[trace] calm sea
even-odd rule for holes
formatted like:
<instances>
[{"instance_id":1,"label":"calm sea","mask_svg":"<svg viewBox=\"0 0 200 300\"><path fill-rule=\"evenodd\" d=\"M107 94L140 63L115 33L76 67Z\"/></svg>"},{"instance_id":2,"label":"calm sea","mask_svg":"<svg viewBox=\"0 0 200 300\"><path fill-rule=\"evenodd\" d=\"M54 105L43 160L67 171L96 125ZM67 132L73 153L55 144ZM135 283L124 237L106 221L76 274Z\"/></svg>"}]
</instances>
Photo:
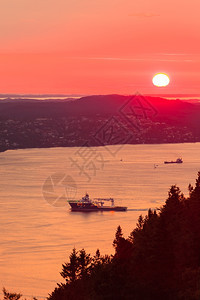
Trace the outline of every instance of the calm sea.
<instances>
[{"instance_id":1,"label":"calm sea","mask_svg":"<svg viewBox=\"0 0 200 300\"><path fill-rule=\"evenodd\" d=\"M62 263L66 262L73 247L79 249L84 248L93 255L98 247L103 255L113 253L112 243L117 226L121 225L126 238L133 229L140 214L146 215L145 209L160 207L165 201L170 185L177 184L187 196L187 187L189 183L194 184L198 170L200 170L200 143L191 144L137 145L115 146L91 148L61 148L20 150L8 151L0 154L1 183L0 188L0 202L1 206L0 215L1 244L0 253L0 288L4 286L9 290L20 292L28 297L35 296L42 299L46 297L62 279L59 273ZM71 212L66 199L78 199L83 196L87 191L91 198L99 197L104 198L114 197L116 204L129 207L127 212L101 212L85 213ZM164 165L164 160L173 160L182 156L184 163L180 164Z\"/></svg>"}]
</instances>

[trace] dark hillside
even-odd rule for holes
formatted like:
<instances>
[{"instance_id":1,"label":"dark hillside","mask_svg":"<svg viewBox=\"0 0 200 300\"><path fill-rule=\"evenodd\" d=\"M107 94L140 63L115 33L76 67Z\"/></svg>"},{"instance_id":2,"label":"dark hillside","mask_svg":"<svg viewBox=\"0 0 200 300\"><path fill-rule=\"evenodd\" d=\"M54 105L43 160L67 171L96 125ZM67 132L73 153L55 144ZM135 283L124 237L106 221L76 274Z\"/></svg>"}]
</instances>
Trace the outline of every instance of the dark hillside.
<instances>
[{"instance_id":1,"label":"dark hillside","mask_svg":"<svg viewBox=\"0 0 200 300\"><path fill-rule=\"evenodd\" d=\"M190 103L178 100L169 100L158 97L144 97L141 95L128 96L116 95L98 95L94 96L89 96L74 100L70 99L62 100L50 100L10 99L0 101L0 150L22 148L27 148L83 146L87 141L92 146L97 146L111 144L116 144L171 143L194 142L200 141L200 105L197 103ZM110 132L105 139L105 132Z\"/></svg>"}]
</instances>

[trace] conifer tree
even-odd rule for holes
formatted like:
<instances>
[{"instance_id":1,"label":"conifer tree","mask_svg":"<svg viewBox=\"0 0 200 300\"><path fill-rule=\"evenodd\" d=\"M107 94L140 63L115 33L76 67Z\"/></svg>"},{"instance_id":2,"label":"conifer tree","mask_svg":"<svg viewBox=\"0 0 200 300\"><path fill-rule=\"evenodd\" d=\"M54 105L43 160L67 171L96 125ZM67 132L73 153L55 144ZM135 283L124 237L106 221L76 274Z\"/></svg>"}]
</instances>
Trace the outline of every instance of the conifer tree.
<instances>
[{"instance_id":1,"label":"conifer tree","mask_svg":"<svg viewBox=\"0 0 200 300\"><path fill-rule=\"evenodd\" d=\"M100 251L101 250L97 249L95 255L92 260L92 262L93 268L95 266L99 266L101 263L101 256Z\"/></svg>"},{"instance_id":2,"label":"conifer tree","mask_svg":"<svg viewBox=\"0 0 200 300\"><path fill-rule=\"evenodd\" d=\"M83 249L79 251L79 255L77 260L78 264L79 274L79 278L80 278L87 274L91 263L91 258L89 253L88 255L84 249Z\"/></svg>"},{"instance_id":3,"label":"conifer tree","mask_svg":"<svg viewBox=\"0 0 200 300\"><path fill-rule=\"evenodd\" d=\"M191 185L191 184L189 185L190 197L190 201L191 201L196 204L196 205L200 207L200 172L198 172L198 176L196 180L196 183L194 189Z\"/></svg>"},{"instance_id":4,"label":"conifer tree","mask_svg":"<svg viewBox=\"0 0 200 300\"><path fill-rule=\"evenodd\" d=\"M66 283L72 283L77 279L78 273L78 261L77 252L75 248L73 248L73 250L69 258L70 260L70 262L62 265L62 272L60 273L62 277L66 280Z\"/></svg>"},{"instance_id":5,"label":"conifer tree","mask_svg":"<svg viewBox=\"0 0 200 300\"><path fill-rule=\"evenodd\" d=\"M116 235L115 233L115 238L113 242L113 246L115 249L116 251L116 249L119 244L121 238L123 238L122 229L120 225L117 227Z\"/></svg>"}]
</instances>

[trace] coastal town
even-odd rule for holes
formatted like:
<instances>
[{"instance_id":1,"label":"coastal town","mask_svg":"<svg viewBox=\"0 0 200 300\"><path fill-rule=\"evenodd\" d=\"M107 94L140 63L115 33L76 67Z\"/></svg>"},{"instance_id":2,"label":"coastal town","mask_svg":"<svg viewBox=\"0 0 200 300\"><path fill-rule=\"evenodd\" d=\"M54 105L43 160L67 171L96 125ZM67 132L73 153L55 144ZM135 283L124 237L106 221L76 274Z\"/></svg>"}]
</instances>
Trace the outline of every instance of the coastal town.
<instances>
[{"instance_id":1,"label":"coastal town","mask_svg":"<svg viewBox=\"0 0 200 300\"><path fill-rule=\"evenodd\" d=\"M82 116L83 117L41 118L36 118L32 120L18 120L14 119L0 120L0 151L4 151L10 149L35 148L58 147L67 147L82 146L86 144L89 146L96 146L122 144L148 144L173 143L200 142L200 137L195 135L188 127L175 126L162 122L154 122L150 119L138 120L133 119L132 126L127 121L120 118L111 116L109 118L101 116L90 117Z\"/></svg>"}]
</instances>

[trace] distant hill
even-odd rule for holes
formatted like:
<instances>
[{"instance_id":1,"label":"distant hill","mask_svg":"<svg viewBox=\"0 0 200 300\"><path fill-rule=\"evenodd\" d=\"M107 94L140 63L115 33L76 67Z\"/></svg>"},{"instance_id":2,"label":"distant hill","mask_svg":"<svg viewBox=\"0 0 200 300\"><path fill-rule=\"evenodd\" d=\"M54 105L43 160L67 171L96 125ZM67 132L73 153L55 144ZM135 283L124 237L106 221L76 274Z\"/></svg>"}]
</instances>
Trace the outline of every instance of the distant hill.
<instances>
[{"instance_id":1,"label":"distant hill","mask_svg":"<svg viewBox=\"0 0 200 300\"><path fill-rule=\"evenodd\" d=\"M78 99L68 98L64 100L48 99L49 100L20 99L21 98L13 100L8 98L8 99L0 101L0 118L6 118L10 117L22 119L27 118L58 116L74 115L78 116L79 115L110 114L116 114L124 103L125 104L131 97L136 99L142 97L148 101L158 112L157 117L159 118L164 116L170 119L178 118L184 116L189 116L197 110L200 110L200 103L191 103L180 100L169 100L159 97L157 97L136 95L125 96L112 94L114 95L96 95L83 97Z\"/></svg>"},{"instance_id":2,"label":"distant hill","mask_svg":"<svg viewBox=\"0 0 200 300\"><path fill-rule=\"evenodd\" d=\"M96 95L83 97L76 99L72 98L39 100L29 99L6 99L0 101L0 131L1 137L0 144L0 148L12 148L66 146L79 146L89 139L99 130L99 126L101 126L113 117L117 118L119 128L126 128L131 132L132 138L129 142L134 144L139 143L195 142L200 141L200 103L192 103L180 100L169 100L159 97L136 95L114 95ZM105 143L112 144L115 142L110 140ZM123 142L122 139L118 139L118 143ZM96 145L96 141L92 141L92 145Z\"/></svg>"},{"instance_id":3,"label":"distant hill","mask_svg":"<svg viewBox=\"0 0 200 300\"><path fill-rule=\"evenodd\" d=\"M82 116L107 115L114 115L118 113L120 109L131 97L135 98L143 96L104 95L95 95L84 97L71 101L67 98L64 100L59 100L51 99L43 101L38 100L22 99L9 100L9 99L0 101L0 119L6 119L11 118L21 120L28 119L56 117L77 116L75 117ZM197 128L200 124L200 103L191 103L180 100L169 100L159 97L149 97L144 97L155 109L158 113L154 116L154 120L165 121L175 124L189 125Z\"/></svg>"}]
</instances>

